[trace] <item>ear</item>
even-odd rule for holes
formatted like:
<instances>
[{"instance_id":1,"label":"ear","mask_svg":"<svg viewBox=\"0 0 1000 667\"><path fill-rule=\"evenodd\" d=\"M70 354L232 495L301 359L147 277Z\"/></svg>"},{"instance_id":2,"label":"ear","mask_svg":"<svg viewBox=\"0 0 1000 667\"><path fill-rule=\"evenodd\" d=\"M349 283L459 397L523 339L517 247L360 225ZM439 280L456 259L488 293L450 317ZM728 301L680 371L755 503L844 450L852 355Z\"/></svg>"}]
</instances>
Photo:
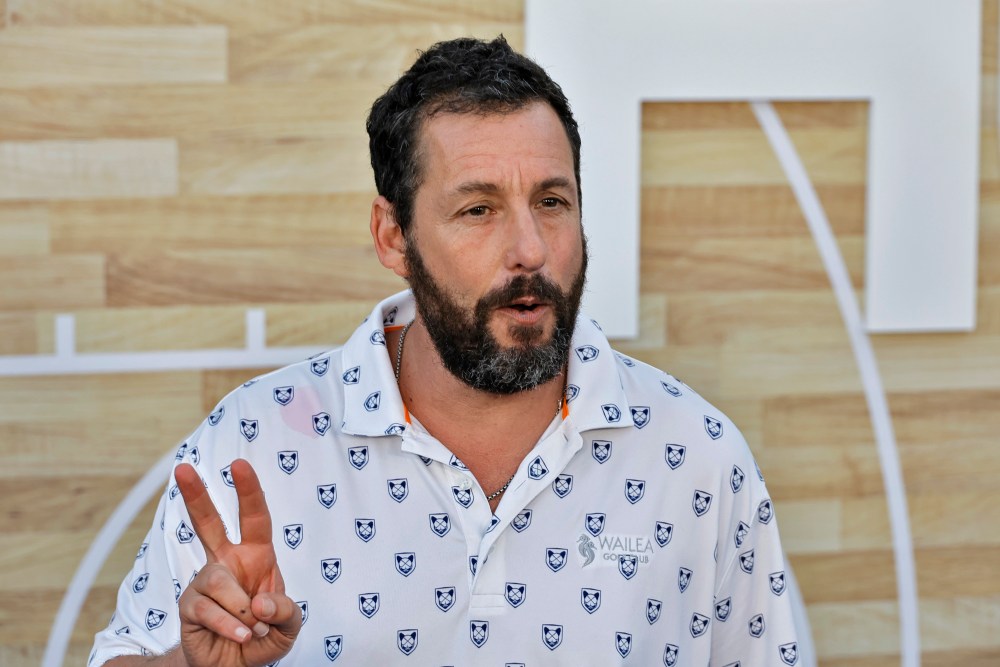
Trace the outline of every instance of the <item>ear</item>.
<instances>
[{"instance_id":1,"label":"ear","mask_svg":"<svg viewBox=\"0 0 1000 667\"><path fill-rule=\"evenodd\" d=\"M399 276L406 279L408 275L405 258L405 252L406 240L402 230L396 222L392 204L383 196L379 195L372 203L370 227L376 253L382 265L392 270Z\"/></svg>"}]
</instances>

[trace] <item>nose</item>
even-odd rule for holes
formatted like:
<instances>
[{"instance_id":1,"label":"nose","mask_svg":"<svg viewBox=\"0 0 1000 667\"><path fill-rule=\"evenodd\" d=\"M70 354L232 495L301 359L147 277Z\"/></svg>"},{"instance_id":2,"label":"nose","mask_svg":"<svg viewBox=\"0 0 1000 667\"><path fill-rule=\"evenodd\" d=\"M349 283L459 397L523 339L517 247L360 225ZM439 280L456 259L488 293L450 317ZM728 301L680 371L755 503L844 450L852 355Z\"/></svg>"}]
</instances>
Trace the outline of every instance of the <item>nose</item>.
<instances>
[{"instance_id":1,"label":"nose","mask_svg":"<svg viewBox=\"0 0 1000 667\"><path fill-rule=\"evenodd\" d=\"M548 244L543 233L542 225L529 205L525 205L514 210L507 231L507 254L506 258L507 268L514 271L529 273L540 270L547 260Z\"/></svg>"}]
</instances>

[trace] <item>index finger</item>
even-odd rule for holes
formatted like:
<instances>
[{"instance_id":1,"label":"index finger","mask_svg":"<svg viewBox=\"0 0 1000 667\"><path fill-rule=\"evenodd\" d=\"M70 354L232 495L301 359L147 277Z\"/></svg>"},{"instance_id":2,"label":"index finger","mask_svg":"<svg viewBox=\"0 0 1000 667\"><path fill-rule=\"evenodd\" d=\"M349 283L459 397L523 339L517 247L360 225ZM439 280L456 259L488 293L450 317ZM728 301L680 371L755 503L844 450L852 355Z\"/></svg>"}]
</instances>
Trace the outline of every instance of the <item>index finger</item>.
<instances>
[{"instance_id":1,"label":"index finger","mask_svg":"<svg viewBox=\"0 0 1000 667\"><path fill-rule=\"evenodd\" d=\"M254 543L271 545L273 540L270 515L259 479L250 463L243 459L236 459L231 466L231 471L236 489L239 502L239 515L241 543Z\"/></svg>"},{"instance_id":2,"label":"index finger","mask_svg":"<svg viewBox=\"0 0 1000 667\"><path fill-rule=\"evenodd\" d=\"M213 563L216 554L221 548L230 543L221 518L205 487L201 478L191 464L183 463L175 467L174 475L182 495L195 532L205 548L208 561Z\"/></svg>"}]
</instances>

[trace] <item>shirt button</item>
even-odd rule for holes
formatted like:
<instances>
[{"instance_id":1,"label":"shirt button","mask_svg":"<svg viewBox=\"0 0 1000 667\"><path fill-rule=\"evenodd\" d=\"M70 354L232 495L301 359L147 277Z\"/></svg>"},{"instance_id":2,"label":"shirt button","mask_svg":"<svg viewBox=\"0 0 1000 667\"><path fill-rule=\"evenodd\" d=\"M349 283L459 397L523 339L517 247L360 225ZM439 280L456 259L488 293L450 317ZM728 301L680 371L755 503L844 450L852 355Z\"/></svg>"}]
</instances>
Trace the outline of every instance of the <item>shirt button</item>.
<instances>
[{"instance_id":1,"label":"shirt button","mask_svg":"<svg viewBox=\"0 0 1000 667\"><path fill-rule=\"evenodd\" d=\"M464 491L469 491L472 487L472 483L467 477L462 479L459 485L459 488Z\"/></svg>"}]
</instances>

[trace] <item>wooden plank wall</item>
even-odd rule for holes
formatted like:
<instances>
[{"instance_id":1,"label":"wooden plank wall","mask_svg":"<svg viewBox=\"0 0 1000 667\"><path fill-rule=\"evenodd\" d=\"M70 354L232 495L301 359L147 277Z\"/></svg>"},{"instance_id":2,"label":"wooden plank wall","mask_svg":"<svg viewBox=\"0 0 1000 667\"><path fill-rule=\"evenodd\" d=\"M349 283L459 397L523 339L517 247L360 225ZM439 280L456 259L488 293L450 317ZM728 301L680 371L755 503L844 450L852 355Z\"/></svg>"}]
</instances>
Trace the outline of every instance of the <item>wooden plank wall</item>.
<instances>
[{"instance_id":1,"label":"wooden plank wall","mask_svg":"<svg viewBox=\"0 0 1000 667\"><path fill-rule=\"evenodd\" d=\"M450 36L506 34L514 44L524 43L521 0L380 0L256 2L229 0L0 0L0 354L51 353L55 313L74 313L81 352L186 349L242 345L244 307L265 308L271 345L327 345L342 341L373 302L401 286L374 259L367 233L367 209L373 194L363 123L367 106L425 45ZM874 439L853 357L816 249L775 159L746 104L659 104L643 108L641 337L621 349L674 372L724 408L742 426L770 483L787 547L806 599L823 667L898 666L898 619L888 518ZM985 0L984 25L979 326L972 334L877 336L875 345L897 430L916 546L925 666L1000 664L1000 516L994 511L1000 496L1000 188L996 118L997 0ZM38 665L60 598L90 541L130 486L228 391L259 370L0 379L0 665ZM867 103L860 101L778 105L825 204L855 284L862 289ZM118 585L153 514L149 507L116 547L92 589L75 630L66 664L84 664L93 632L106 623Z\"/></svg>"}]
</instances>

